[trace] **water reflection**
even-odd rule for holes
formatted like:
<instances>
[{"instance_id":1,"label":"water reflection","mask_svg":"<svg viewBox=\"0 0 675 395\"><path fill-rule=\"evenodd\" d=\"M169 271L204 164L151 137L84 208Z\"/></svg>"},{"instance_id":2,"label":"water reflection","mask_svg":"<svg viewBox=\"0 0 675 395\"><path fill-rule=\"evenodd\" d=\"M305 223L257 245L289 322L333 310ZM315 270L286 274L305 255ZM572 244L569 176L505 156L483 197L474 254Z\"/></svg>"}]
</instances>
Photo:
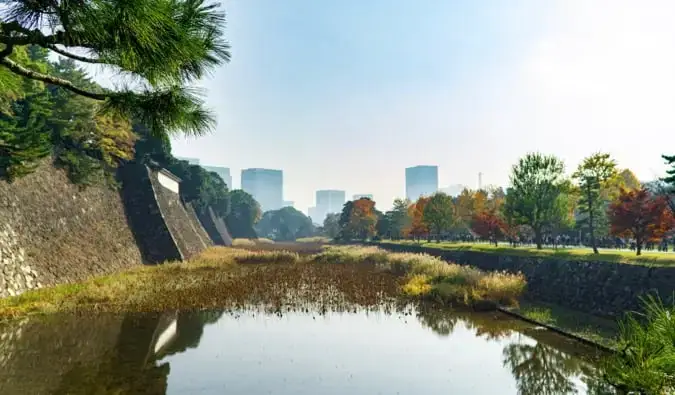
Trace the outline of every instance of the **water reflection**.
<instances>
[{"instance_id":1,"label":"water reflection","mask_svg":"<svg viewBox=\"0 0 675 395\"><path fill-rule=\"evenodd\" d=\"M193 355L189 360L208 365L201 355L208 353L214 339L213 334L204 345L204 328L219 321L231 328L241 312L225 317L223 312L200 311L118 316L82 317L52 317L41 320L17 322L1 327L0 394L140 394L157 395L176 392L169 389L169 376L183 380L183 356L201 350L198 358ZM477 353L468 358L481 365L496 366L492 362L499 357L490 351L496 347L502 350L500 363L512 378L511 382L495 379L494 393L543 394L562 394L585 393L600 395L614 393L597 376L589 350L546 331L496 313L479 313L435 309L422 306L414 310L408 308L400 312L399 321L388 319L381 328L406 337L394 338L399 343L443 346L443 342L457 342L470 336L492 346L476 351L469 349L480 344L473 339L470 346L458 346L466 353ZM458 379L453 372L438 370L445 378L429 376L429 368L420 365L419 370L411 372L403 383L419 387L418 381L449 380L446 387L438 388L437 393L454 392ZM326 326L308 326L320 322L303 313L291 313L289 319L299 321L308 333L325 331ZM437 340L421 339L419 333L401 326L415 318L421 326L440 336ZM418 356L436 369L444 362L432 358L449 360L467 358L468 354L440 354L436 356ZM348 361L335 360L336 366L342 363L355 375L360 368ZM377 370L394 369L383 362L382 367L369 365L370 376L379 374ZM234 354L244 352L248 344L231 350L230 364L237 365ZM270 318L265 325L284 319L282 314L270 315L258 312ZM331 317L322 323L332 326L342 325ZM469 383L465 393L482 393ZM282 376L295 373L280 367L277 374ZM385 392L404 392L406 388L386 388ZM336 386L343 385L341 377L331 377ZM371 318L363 315L363 321L383 320L375 315ZM313 366L317 375L326 374L319 366ZM477 379L483 373L490 377L493 372L477 372ZM405 353L415 352L417 348L409 346ZM355 387L352 393L369 393ZM274 393L294 393L278 388ZM293 348L300 354L308 350ZM392 343L391 350L402 345ZM374 356L386 360L387 355ZM330 374L322 378L328 382ZM190 377L198 382L201 377ZM344 313L353 317L359 314ZM203 377L205 382L213 377ZM339 358L339 353L330 358ZM258 331L258 336L266 332Z\"/></svg>"}]
</instances>

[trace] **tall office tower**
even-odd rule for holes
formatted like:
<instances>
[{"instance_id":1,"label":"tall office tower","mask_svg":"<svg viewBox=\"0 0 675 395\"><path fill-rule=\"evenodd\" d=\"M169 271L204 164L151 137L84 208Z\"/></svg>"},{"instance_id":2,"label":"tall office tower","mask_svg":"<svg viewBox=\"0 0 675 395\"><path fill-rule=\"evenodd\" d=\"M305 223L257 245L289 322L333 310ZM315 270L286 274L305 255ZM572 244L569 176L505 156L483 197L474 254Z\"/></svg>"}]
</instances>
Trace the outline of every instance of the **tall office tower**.
<instances>
[{"instance_id":1,"label":"tall office tower","mask_svg":"<svg viewBox=\"0 0 675 395\"><path fill-rule=\"evenodd\" d=\"M428 196L438 191L438 166L416 166L405 169L406 189L406 197L411 201L416 201L421 196Z\"/></svg>"},{"instance_id":2,"label":"tall office tower","mask_svg":"<svg viewBox=\"0 0 675 395\"><path fill-rule=\"evenodd\" d=\"M315 220L322 224L326 216L331 213L340 213L346 201L346 195L345 191L337 190L320 190L316 192L316 213L317 217Z\"/></svg>"},{"instance_id":3,"label":"tall office tower","mask_svg":"<svg viewBox=\"0 0 675 395\"><path fill-rule=\"evenodd\" d=\"M212 166L202 166L208 171L209 171L217 173L223 180L227 185L228 189L231 190L233 189L232 182L232 178L230 173L230 169L226 167Z\"/></svg>"},{"instance_id":4,"label":"tall office tower","mask_svg":"<svg viewBox=\"0 0 675 395\"><path fill-rule=\"evenodd\" d=\"M453 197L455 197L461 194L464 189L469 187L467 187L461 184L455 184L449 186L445 188L441 188L440 191L445 193Z\"/></svg>"},{"instance_id":5,"label":"tall office tower","mask_svg":"<svg viewBox=\"0 0 675 395\"><path fill-rule=\"evenodd\" d=\"M294 207L294 201L283 201L283 207Z\"/></svg>"},{"instance_id":6,"label":"tall office tower","mask_svg":"<svg viewBox=\"0 0 675 395\"><path fill-rule=\"evenodd\" d=\"M253 196L255 200L259 203L263 212L282 208L283 204L283 174L281 170L277 170L256 168L242 170L241 181L241 189Z\"/></svg>"},{"instance_id":7,"label":"tall office tower","mask_svg":"<svg viewBox=\"0 0 675 395\"><path fill-rule=\"evenodd\" d=\"M186 161L190 164L195 165L200 165L200 159L196 158L182 157L175 157L180 160Z\"/></svg>"},{"instance_id":8,"label":"tall office tower","mask_svg":"<svg viewBox=\"0 0 675 395\"><path fill-rule=\"evenodd\" d=\"M319 221L318 216L317 208L315 207L309 207L308 210L308 215L311 219L313 224L323 225L323 220Z\"/></svg>"},{"instance_id":9,"label":"tall office tower","mask_svg":"<svg viewBox=\"0 0 675 395\"><path fill-rule=\"evenodd\" d=\"M354 194L352 200L358 200L362 198L367 198L371 200L373 200L373 195L371 194Z\"/></svg>"}]
</instances>

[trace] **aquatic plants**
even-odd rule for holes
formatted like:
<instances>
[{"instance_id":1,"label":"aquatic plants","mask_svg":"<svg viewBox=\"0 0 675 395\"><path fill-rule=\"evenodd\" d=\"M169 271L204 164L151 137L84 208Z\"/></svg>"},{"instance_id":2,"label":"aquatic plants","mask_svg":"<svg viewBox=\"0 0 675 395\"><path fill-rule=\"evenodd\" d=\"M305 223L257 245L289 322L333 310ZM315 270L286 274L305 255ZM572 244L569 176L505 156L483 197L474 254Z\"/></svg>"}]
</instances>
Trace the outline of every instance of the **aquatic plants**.
<instances>
[{"instance_id":1,"label":"aquatic plants","mask_svg":"<svg viewBox=\"0 0 675 395\"><path fill-rule=\"evenodd\" d=\"M624 320L620 322L619 335L617 342L617 352L607 358L604 362L605 379L619 389L629 393L644 394L663 394L675 392L675 305L665 306L661 300L656 297L650 295L643 300L644 309L642 313L628 313Z\"/></svg>"},{"instance_id":2,"label":"aquatic plants","mask_svg":"<svg viewBox=\"0 0 675 395\"><path fill-rule=\"evenodd\" d=\"M525 290L526 280L522 274L513 274L502 272L484 272L475 268L446 262L439 258L426 254L400 253L391 253L375 247L337 246L331 246L315 257L314 261L322 263L364 263L371 264L388 271L406 278L406 282L403 288L403 292L410 296L431 298L443 303L459 303L469 305L473 305L484 302L488 302L511 305L516 304L519 297Z\"/></svg>"}]
</instances>

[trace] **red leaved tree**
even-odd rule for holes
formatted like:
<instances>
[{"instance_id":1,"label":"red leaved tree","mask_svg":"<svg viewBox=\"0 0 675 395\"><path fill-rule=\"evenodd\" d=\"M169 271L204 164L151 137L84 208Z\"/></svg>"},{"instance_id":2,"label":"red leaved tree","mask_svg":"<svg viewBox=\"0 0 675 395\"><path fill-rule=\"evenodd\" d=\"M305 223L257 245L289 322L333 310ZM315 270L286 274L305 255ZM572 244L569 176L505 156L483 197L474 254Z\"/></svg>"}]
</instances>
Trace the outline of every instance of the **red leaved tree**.
<instances>
[{"instance_id":1,"label":"red leaved tree","mask_svg":"<svg viewBox=\"0 0 675 395\"><path fill-rule=\"evenodd\" d=\"M409 206L408 210L409 216L411 219L409 226L404 229L404 234L409 237L418 240L424 237L428 237L430 232L428 225L423 221L423 217L425 206L429 201L429 197L420 197L416 202Z\"/></svg>"},{"instance_id":2,"label":"red leaved tree","mask_svg":"<svg viewBox=\"0 0 675 395\"><path fill-rule=\"evenodd\" d=\"M484 211L472 217L471 227L472 231L484 239L486 239L492 242L497 246L498 244L498 240L504 236L506 228L506 225L499 216L492 212L488 211Z\"/></svg>"},{"instance_id":3,"label":"red leaved tree","mask_svg":"<svg viewBox=\"0 0 675 395\"><path fill-rule=\"evenodd\" d=\"M612 234L621 237L630 237L634 239L637 251L637 256L641 254L642 247L646 242L657 241L663 237L666 232L673 228L673 217L668 208L665 198L658 196L652 196L646 188L630 190L621 189L618 200L612 203L609 208L609 212Z\"/></svg>"}]
</instances>

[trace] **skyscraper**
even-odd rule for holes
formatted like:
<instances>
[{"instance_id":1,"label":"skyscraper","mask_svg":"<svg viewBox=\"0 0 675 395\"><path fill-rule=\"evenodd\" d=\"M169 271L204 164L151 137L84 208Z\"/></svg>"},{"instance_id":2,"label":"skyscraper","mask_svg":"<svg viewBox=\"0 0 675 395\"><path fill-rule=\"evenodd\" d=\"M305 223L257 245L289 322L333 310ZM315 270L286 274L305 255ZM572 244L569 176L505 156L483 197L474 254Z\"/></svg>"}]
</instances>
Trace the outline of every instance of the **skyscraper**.
<instances>
[{"instance_id":1,"label":"skyscraper","mask_svg":"<svg viewBox=\"0 0 675 395\"><path fill-rule=\"evenodd\" d=\"M202 166L208 171L209 171L217 173L223 180L227 185L229 190L233 190L232 182L232 178L230 173L230 169L226 167L212 166Z\"/></svg>"},{"instance_id":2,"label":"skyscraper","mask_svg":"<svg viewBox=\"0 0 675 395\"><path fill-rule=\"evenodd\" d=\"M358 200L362 198L367 198L371 200L373 200L373 195L371 194L354 194L352 200Z\"/></svg>"},{"instance_id":3,"label":"skyscraper","mask_svg":"<svg viewBox=\"0 0 675 395\"><path fill-rule=\"evenodd\" d=\"M326 216L331 213L337 213L341 212L346 200L346 195L345 191L339 190L320 190L316 192L316 204L315 209L317 218L312 218L319 223L322 223Z\"/></svg>"},{"instance_id":4,"label":"skyscraper","mask_svg":"<svg viewBox=\"0 0 675 395\"><path fill-rule=\"evenodd\" d=\"M416 201L421 196L428 196L438 191L438 166L416 166L405 169L406 187L406 197L411 201Z\"/></svg>"},{"instance_id":5,"label":"skyscraper","mask_svg":"<svg viewBox=\"0 0 675 395\"><path fill-rule=\"evenodd\" d=\"M242 170L241 183L241 188L246 192L252 195L260 205L263 212L282 208L283 204L283 174L281 170L277 170L256 168Z\"/></svg>"}]
</instances>

